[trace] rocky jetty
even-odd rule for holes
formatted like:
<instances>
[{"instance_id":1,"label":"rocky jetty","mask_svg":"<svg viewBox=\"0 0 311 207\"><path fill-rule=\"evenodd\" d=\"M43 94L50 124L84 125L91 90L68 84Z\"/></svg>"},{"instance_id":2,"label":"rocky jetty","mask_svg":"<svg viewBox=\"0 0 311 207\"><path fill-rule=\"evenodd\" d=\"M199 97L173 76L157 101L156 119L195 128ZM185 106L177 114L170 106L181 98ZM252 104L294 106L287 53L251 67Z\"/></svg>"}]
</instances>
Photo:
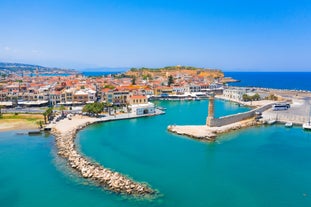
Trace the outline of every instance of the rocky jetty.
<instances>
[{"instance_id":1,"label":"rocky jetty","mask_svg":"<svg viewBox=\"0 0 311 207\"><path fill-rule=\"evenodd\" d=\"M141 183L136 182L125 176L106 168L105 168L97 163L90 161L81 155L76 149L74 140L78 131L82 129L88 125L92 122L83 122L79 121L78 126L72 127L68 126L68 130L64 130L64 126L62 122L62 130L58 130L56 126L52 129L52 133L56 139L56 144L58 151L58 155L64 158L68 161L69 166L76 170L81 176L87 179L94 181L106 189L116 193L138 196L143 196L154 195L155 191L151 189L148 185Z\"/></svg>"}]
</instances>

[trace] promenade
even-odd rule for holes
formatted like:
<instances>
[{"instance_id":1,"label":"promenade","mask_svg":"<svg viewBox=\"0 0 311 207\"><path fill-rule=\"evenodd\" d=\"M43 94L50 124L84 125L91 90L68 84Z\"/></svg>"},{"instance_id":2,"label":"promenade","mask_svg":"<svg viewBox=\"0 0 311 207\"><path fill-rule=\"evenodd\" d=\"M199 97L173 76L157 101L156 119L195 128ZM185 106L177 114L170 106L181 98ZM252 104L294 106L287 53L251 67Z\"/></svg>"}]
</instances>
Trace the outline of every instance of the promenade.
<instances>
[{"instance_id":1,"label":"promenade","mask_svg":"<svg viewBox=\"0 0 311 207\"><path fill-rule=\"evenodd\" d=\"M113 192L123 194L138 196L147 196L153 195L157 192L152 189L146 184L137 182L128 177L107 168L89 160L82 155L80 153L76 148L74 140L78 131L91 124L96 123L117 120L136 118L149 116L151 115L144 115L138 116L131 114L121 114L114 116L108 116L100 118L89 117L80 115L76 115L69 119L67 118L49 126L52 128L52 133L55 137L58 154L60 156L67 160L69 166L79 173L82 177L93 181L104 188ZM155 115L159 115L165 113L157 109Z\"/></svg>"}]
</instances>

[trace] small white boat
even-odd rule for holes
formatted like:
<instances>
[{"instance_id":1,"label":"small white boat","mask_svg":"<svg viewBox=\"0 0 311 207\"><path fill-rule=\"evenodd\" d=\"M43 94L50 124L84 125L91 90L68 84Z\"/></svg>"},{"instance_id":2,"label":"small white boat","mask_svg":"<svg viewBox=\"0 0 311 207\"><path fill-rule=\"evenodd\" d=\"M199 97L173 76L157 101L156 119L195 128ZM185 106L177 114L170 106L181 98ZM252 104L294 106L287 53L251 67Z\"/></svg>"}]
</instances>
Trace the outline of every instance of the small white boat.
<instances>
[{"instance_id":1,"label":"small white boat","mask_svg":"<svg viewBox=\"0 0 311 207\"><path fill-rule=\"evenodd\" d=\"M272 125L276 123L276 120L271 120L267 121L267 124Z\"/></svg>"},{"instance_id":2,"label":"small white boat","mask_svg":"<svg viewBox=\"0 0 311 207\"><path fill-rule=\"evenodd\" d=\"M311 114L311 106L309 112L308 122L304 123L302 126L303 129L306 130L311 130L311 120L310 122Z\"/></svg>"},{"instance_id":3,"label":"small white boat","mask_svg":"<svg viewBox=\"0 0 311 207\"><path fill-rule=\"evenodd\" d=\"M311 130L311 123L309 122L305 123L302 125L302 126L304 130Z\"/></svg>"},{"instance_id":4,"label":"small white boat","mask_svg":"<svg viewBox=\"0 0 311 207\"><path fill-rule=\"evenodd\" d=\"M286 124L285 122L285 127L290 128L294 125L293 124L292 122L287 122Z\"/></svg>"}]
</instances>

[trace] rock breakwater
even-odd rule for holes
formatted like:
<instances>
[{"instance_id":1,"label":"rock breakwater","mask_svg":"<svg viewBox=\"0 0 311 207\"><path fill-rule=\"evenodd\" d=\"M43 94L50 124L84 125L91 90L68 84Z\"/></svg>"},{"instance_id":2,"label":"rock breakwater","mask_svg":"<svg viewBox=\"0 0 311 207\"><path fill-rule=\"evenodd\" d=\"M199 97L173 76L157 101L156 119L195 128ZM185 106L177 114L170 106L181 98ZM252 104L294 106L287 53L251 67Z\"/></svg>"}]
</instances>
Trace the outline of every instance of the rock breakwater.
<instances>
[{"instance_id":1,"label":"rock breakwater","mask_svg":"<svg viewBox=\"0 0 311 207\"><path fill-rule=\"evenodd\" d=\"M54 126L51 133L55 136L57 149L58 149L58 155L66 159L70 167L77 171L83 178L88 179L94 181L98 184L106 189L116 193L138 196L142 196L155 195L156 192L152 189L146 184L136 182L129 178L125 176L104 167L97 163L90 161L86 158L81 155L76 149L74 141L76 136L77 132L85 127L90 124L96 122L95 120L84 122L84 123L80 120L78 125L73 127L68 125L67 130L64 130L64 125L67 123L61 123L60 127ZM73 123L74 119L69 125Z\"/></svg>"}]
</instances>

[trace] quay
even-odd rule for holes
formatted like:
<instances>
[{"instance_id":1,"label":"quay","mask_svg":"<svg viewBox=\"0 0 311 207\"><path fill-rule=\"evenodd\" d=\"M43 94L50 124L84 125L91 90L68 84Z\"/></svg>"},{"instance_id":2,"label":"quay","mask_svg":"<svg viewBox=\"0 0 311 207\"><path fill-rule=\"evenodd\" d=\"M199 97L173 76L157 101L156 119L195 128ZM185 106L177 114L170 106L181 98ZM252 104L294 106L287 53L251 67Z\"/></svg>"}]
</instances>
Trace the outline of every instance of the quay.
<instances>
[{"instance_id":1,"label":"quay","mask_svg":"<svg viewBox=\"0 0 311 207\"><path fill-rule=\"evenodd\" d=\"M146 184L137 182L126 176L100 165L100 164L90 161L82 155L80 153L76 148L74 140L78 131L91 124L109 121L145 117L150 115L121 114L114 116L108 116L100 118L88 117L80 115L73 116L71 120L67 118L47 127L52 129L51 132L55 137L58 155L67 160L68 165L81 175L83 178L91 180L105 189L117 193L136 196L154 196L157 192ZM153 115L160 115L165 113L157 109Z\"/></svg>"}]
</instances>

